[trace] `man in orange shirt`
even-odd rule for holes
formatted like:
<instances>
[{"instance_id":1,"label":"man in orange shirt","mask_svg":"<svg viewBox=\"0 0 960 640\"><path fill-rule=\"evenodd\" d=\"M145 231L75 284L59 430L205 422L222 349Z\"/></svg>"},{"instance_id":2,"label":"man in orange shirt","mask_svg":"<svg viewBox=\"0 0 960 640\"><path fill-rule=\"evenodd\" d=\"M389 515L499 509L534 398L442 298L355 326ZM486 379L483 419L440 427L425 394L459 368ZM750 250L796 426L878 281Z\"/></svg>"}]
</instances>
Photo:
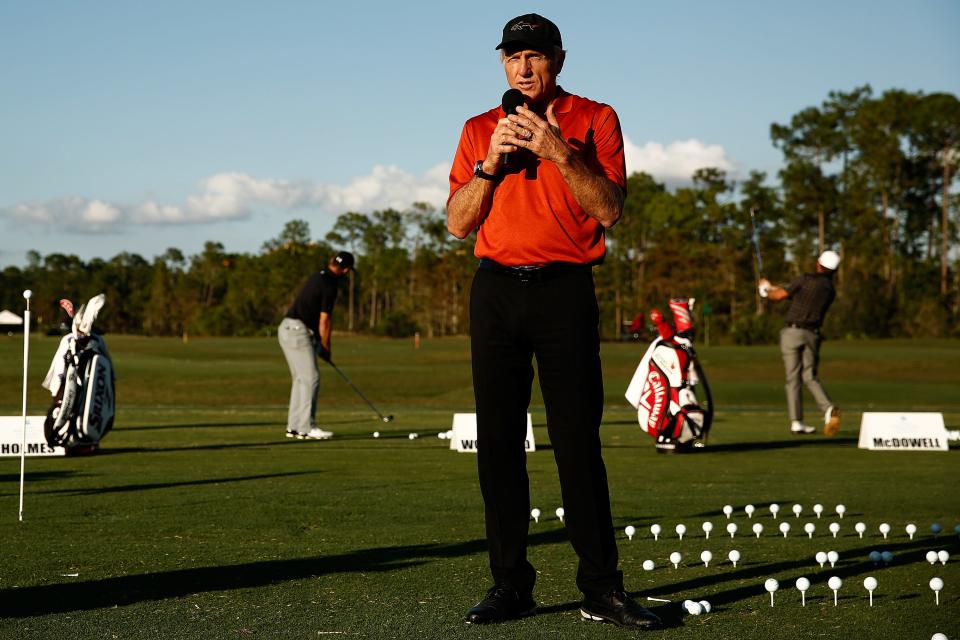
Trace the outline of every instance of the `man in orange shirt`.
<instances>
[{"instance_id":1,"label":"man in orange shirt","mask_svg":"<svg viewBox=\"0 0 960 640\"><path fill-rule=\"evenodd\" d=\"M605 253L604 229L614 225L622 214L626 181L622 136L615 111L607 105L568 93L556 84L565 56L558 27L542 16L529 14L508 21L498 46L508 85L522 94L523 105L508 116L499 106L466 121L450 174L447 220L449 232L461 239L477 230L475 254L481 260L472 285L470 308L473 376L478 426L478 470L485 511L490 564L494 585L466 616L468 624L493 623L532 614L536 606L532 595L536 573L526 556L530 503L524 444L535 356L546 410L548 430L557 463L569 537L580 559L576 583L584 595L580 613L586 619L645 629L662 628L660 619L625 595L618 559L599 433L603 407L603 390L599 351L598 310L591 267L602 262Z\"/></svg>"}]
</instances>

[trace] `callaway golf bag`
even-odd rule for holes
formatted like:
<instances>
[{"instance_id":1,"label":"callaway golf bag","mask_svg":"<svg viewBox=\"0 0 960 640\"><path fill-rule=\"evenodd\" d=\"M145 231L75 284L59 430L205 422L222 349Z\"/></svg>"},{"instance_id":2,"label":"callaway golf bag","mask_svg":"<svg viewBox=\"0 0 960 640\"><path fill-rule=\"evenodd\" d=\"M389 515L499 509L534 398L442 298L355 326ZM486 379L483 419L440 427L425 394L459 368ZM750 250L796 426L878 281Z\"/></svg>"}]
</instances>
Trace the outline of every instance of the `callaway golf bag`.
<instances>
[{"instance_id":1,"label":"callaway golf bag","mask_svg":"<svg viewBox=\"0 0 960 640\"><path fill-rule=\"evenodd\" d=\"M73 319L72 331L62 339L42 385L51 391L54 399L45 419L45 435L49 445L92 451L113 425L115 409L115 377L111 359L105 342L101 336L93 333L93 323L105 300L105 294L100 294L81 307L76 314L72 314L72 304L67 300L61 300L61 305Z\"/></svg>"},{"instance_id":2,"label":"callaway golf bag","mask_svg":"<svg viewBox=\"0 0 960 640\"><path fill-rule=\"evenodd\" d=\"M634 375L625 394L627 399L638 411L638 419L641 426L654 440L658 452L681 452L705 446L713 417L713 403L710 388L693 346L695 331L690 317L695 299L673 298L670 303L674 324L665 319L657 309L650 311L650 318L657 328L658 336L651 342Z\"/></svg>"}]
</instances>

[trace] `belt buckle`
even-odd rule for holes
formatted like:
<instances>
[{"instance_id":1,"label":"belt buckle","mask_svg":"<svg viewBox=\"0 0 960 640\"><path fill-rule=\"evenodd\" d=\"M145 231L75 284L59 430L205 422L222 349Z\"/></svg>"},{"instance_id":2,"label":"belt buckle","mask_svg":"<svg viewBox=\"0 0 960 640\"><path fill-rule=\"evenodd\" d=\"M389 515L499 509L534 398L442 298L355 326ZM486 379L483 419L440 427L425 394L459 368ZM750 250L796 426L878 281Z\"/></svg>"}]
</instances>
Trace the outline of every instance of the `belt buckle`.
<instances>
[{"instance_id":1,"label":"belt buckle","mask_svg":"<svg viewBox=\"0 0 960 640\"><path fill-rule=\"evenodd\" d=\"M521 266L513 268L517 278L521 284L528 284L534 280L542 269L542 267L534 266Z\"/></svg>"}]
</instances>

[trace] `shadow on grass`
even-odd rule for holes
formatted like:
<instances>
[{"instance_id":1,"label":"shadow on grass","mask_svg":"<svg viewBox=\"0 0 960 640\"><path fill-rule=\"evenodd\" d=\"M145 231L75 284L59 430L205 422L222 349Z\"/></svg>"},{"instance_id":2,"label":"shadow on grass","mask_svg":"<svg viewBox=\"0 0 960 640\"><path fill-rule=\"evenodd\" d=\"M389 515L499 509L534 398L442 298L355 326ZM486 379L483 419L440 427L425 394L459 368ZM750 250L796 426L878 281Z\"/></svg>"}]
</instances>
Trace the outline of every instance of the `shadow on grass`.
<instances>
[{"instance_id":1,"label":"shadow on grass","mask_svg":"<svg viewBox=\"0 0 960 640\"><path fill-rule=\"evenodd\" d=\"M62 479L70 477L78 474L78 472L73 470L64 470L60 471L29 471L25 474L30 483L38 481ZM0 474L0 483L9 482L19 482L20 477L19 472L12 474Z\"/></svg>"},{"instance_id":2,"label":"shadow on grass","mask_svg":"<svg viewBox=\"0 0 960 640\"><path fill-rule=\"evenodd\" d=\"M392 572L424 564L433 558L451 558L484 553L487 548L486 540L473 540L458 543L409 545L358 550L331 556L260 561L227 566L201 567L69 583L0 589L0 618L23 618L75 611L81 611L175 598L197 593L246 589L340 573ZM567 539L565 530L556 530L531 535L529 541L531 545L558 543Z\"/></svg>"},{"instance_id":3,"label":"shadow on grass","mask_svg":"<svg viewBox=\"0 0 960 640\"><path fill-rule=\"evenodd\" d=\"M279 426L283 424L279 421L275 420L259 420L255 421L226 421L195 423L181 423L171 424L120 426L116 427L116 431L166 430L193 429L221 428L234 427L263 426L274 425Z\"/></svg>"},{"instance_id":4,"label":"shadow on grass","mask_svg":"<svg viewBox=\"0 0 960 640\"><path fill-rule=\"evenodd\" d=\"M715 445L709 443L705 448L694 451L694 455L715 454L713 453L747 452L751 451L817 447L832 447L856 444L858 440L852 437L816 438L798 436L794 439L766 441L731 443Z\"/></svg>"},{"instance_id":5,"label":"shadow on grass","mask_svg":"<svg viewBox=\"0 0 960 640\"><path fill-rule=\"evenodd\" d=\"M207 479L178 482L133 484L102 487L54 489L32 492L40 494L58 494L82 496L87 495L98 495L112 493L126 493L178 487L224 484L228 483L286 477L320 473L320 471L299 471L281 473L236 477Z\"/></svg>"},{"instance_id":6,"label":"shadow on grass","mask_svg":"<svg viewBox=\"0 0 960 640\"><path fill-rule=\"evenodd\" d=\"M117 431L134 431L200 429L242 427L274 426L282 428L286 425L285 420L257 420L243 421L229 420L224 421L181 423L175 423L148 425L118 426ZM355 419L345 419L333 421L324 419L324 425L339 425L354 424L369 421L366 417Z\"/></svg>"}]
</instances>

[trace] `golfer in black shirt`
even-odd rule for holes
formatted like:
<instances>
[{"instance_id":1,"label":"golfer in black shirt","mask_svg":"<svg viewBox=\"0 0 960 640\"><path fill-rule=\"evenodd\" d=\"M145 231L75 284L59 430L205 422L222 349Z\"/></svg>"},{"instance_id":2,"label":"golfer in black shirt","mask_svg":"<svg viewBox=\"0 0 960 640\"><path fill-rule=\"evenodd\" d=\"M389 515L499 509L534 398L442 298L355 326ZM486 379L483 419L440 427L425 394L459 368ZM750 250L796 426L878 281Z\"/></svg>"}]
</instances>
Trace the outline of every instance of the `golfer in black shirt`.
<instances>
[{"instance_id":1,"label":"golfer in black shirt","mask_svg":"<svg viewBox=\"0 0 960 640\"><path fill-rule=\"evenodd\" d=\"M316 423L316 409L319 386L319 372L316 360L317 356L329 361L331 356L332 311L336 300L339 278L350 271L354 263L352 253L340 252L328 262L327 268L311 275L302 288L278 328L278 339L291 372L292 380L286 436L291 438L306 439L330 439L334 434L319 428Z\"/></svg>"},{"instance_id":2,"label":"golfer in black shirt","mask_svg":"<svg viewBox=\"0 0 960 640\"><path fill-rule=\"evenodd\" d=\"M785 327L781 330L780 343L786 374L785 387L792 434L813 434L816 429L803 423L802 389L801 382L806 385L824 416L824 434L832 437L839 431L840 417L839 407L833 404L817 377L821 341L820 330L826 313L836 296L833 278L841 258L835 251L824 251L818 259L816 273L807 273L800 276L785 288L774 286L765 278L760 280L758 286L760 295L776 301L788 299L792 301L785 319Z\"/></svg>"}]
</instances>

